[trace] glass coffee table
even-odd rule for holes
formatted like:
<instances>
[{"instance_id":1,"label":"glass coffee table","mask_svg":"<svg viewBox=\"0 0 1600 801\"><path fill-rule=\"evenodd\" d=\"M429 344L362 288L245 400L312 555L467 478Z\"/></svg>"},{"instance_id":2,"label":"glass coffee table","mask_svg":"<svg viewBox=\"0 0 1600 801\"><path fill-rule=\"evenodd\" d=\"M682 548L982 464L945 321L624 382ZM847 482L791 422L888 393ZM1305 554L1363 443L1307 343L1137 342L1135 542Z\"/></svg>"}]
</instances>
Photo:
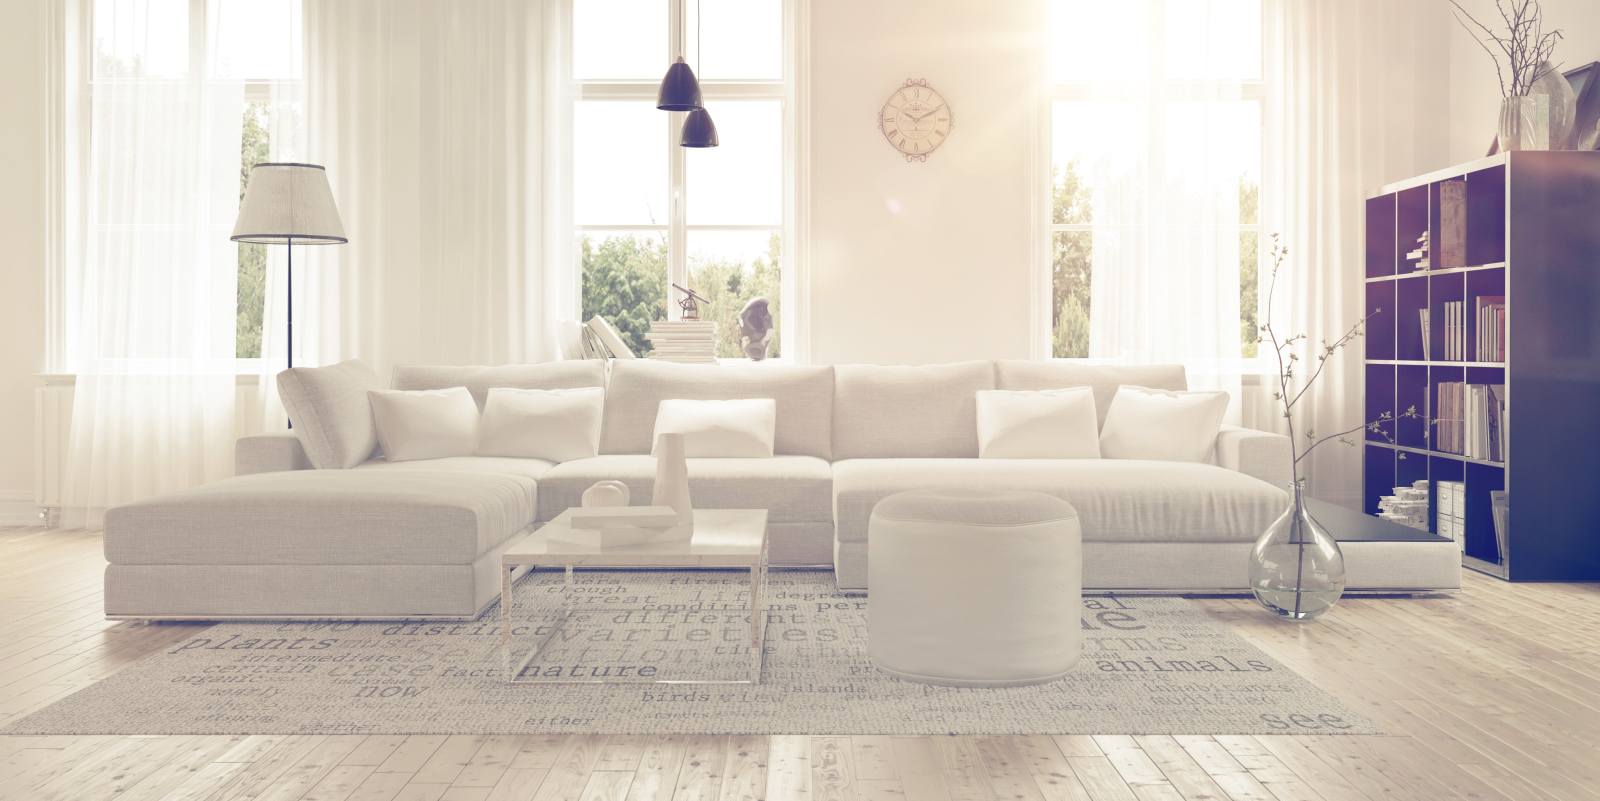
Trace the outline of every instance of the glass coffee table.
<instances>
[{"instance_id":1,"label":"glass coffee table","mask_svg":"<svg viewBox=\"0 0 1600 801\"><path fill-rule=\"evenodd\" d=\"M507 681L522 683L574 683L641 682L697 684L757 684L761 681L767 613L764 596L768 559L766 510L728 509L696 509L692 538L668 542L605 547L574 542L559 535L572 531L569 509L509 548L502 556L502 579L500 640ZM599 609L582 609L574 603L574 570L579 569L740 569L749 571L748 641L740 644L749 653L735 676L710 678L664 675L658 667L636 664L608 665L604 676L565 676L527 675L529 667L570 624L596 619L599 612L616 617L622 610L612 604ZM514 586L523 576L537 576L535 568L563 568L562 604L551 622L534 626L534 642L522 653L518 646Z\"/></svg>"}]
</instances>

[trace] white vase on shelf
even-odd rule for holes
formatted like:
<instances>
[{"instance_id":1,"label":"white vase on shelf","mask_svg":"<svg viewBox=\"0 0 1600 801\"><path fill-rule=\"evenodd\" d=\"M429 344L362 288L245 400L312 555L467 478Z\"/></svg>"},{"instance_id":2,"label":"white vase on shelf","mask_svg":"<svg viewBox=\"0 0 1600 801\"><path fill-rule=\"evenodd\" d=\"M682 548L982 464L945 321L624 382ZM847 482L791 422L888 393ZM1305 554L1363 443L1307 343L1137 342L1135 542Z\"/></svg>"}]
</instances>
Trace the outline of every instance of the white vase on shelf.
<instances>
[{"instance_id":1,"label":"white vase on shelf","mask_svg":"<svg viewBox=\"0 0 1600 801\"><path fill-rule=\"evenodd\" d=\"M661 433L657 438L655 445L656 472L652 495L652 504L658 506L668 506L676 511L680 525L693 526L693 514L687 472L684 438L682 433Z\"/></svg>"}]
</instances>

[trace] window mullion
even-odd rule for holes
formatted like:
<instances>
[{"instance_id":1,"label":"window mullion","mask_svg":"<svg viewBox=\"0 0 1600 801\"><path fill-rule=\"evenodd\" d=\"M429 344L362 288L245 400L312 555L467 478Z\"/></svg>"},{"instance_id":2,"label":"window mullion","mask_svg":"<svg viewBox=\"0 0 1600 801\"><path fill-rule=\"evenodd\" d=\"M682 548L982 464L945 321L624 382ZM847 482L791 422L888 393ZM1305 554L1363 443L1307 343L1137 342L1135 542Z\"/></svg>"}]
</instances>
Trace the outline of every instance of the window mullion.
<instances>
[{"instance_id":1,"label":"window mullion","mask_svg":"<svg viewBox=\"0 0 1600 801\"><path fill-rule=\"evenodd\" d=\"M686 172L686 155L679 142L685 112L667 112L666 117L666 146L668 150L668 285L665 289L667 320L680 320L680 310L674 300L673 283L688 287L687 271L686 198L685 186ZM670 0L660 0L669 4L668 23L668 52L673 57L680 56L687 47L687 41L679 42L676 34L680 25L687 21L678 19L685 9Z\"/></svg>"}]
</instances>

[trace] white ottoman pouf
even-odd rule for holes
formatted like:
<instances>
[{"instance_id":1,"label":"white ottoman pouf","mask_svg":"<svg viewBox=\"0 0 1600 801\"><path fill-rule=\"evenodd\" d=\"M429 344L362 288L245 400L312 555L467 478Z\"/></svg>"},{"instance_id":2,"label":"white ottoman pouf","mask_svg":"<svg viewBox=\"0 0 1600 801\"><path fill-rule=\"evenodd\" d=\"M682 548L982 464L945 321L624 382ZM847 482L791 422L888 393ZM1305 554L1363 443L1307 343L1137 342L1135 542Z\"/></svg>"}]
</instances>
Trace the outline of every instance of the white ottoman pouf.
<instances>
[{"instance_id":1,"label":"white ottoman pouf","mask_svg":"<svg viewBox=\"0 0 1600 801\"><path fill-rule=\"evenodd\" d=\"M920 490L891 495L874 506L869 525L868 651L875 666L904 679L937 684L991 686L1032 684L1055 680L1068 673L1081 655L1081 530L1075 509L1063 499L1039 493L1016 491Z\"/></svg>"}]
</instances>

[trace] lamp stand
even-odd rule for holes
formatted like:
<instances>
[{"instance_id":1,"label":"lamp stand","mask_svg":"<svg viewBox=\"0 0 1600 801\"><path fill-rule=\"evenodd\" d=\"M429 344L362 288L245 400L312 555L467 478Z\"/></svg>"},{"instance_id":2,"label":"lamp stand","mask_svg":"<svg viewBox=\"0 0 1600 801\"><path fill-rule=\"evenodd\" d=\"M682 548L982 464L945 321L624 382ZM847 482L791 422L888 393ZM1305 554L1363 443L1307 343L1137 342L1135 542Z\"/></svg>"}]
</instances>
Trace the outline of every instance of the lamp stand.
<instances>
[{"instance_id":1,"label":"lamp stand","mask_svg":"<svg viewBox=\"0 0 1600 801\"><path fill-rule=\"evenodd\" d=\"M292 236L286 240L287 254L286 276L287 320L286 355L286 368L293 368L293 352L294 348L293 327L293 299L292 264L293 242ZM288 429L293 430L292 419L286 418L286 425Z\"/></svg>"}]
</instances>

